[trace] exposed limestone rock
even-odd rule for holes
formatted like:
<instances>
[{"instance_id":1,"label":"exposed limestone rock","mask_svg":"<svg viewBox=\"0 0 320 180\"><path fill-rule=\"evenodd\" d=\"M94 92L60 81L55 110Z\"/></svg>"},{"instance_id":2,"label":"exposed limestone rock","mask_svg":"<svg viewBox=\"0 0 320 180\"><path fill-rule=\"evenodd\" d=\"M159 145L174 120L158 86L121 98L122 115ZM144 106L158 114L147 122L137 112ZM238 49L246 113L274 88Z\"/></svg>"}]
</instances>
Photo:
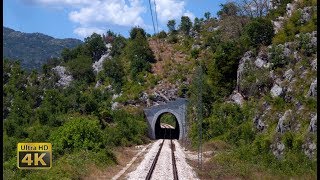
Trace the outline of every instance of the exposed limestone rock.
<instances>
[{"instance_id":1,"label":"exposed limestone rock","mask_svg":"<svg viewBox=\"0 0 320 180\"><path fill-rule=\"evenodd\" d=\"M112 96L112 100L114 100L119 97L122 96L122 93L118 93L120 94L115 94Z\"/></svg>"},{"instance_id":2,"label":"exposed limestone rock","mask_svg":"<svg viewBox=\"0 0 320 180\"><path fill-rule=\"evenodd\" d=\"M316 133L317 131L317 112L316 114L312 116L309 126L309 132L311 132Z\"/></svg>"},{"instance_id":3,"label":"exposed limestone rock","mask_svg":"<svg viewBox=\"0 0 320 180\"><path fill-rule=\"evenodd\" d=\"M297 62L301 61L302 58L301 57L296 50L295 52L294 50L293 54L295 62Z\"/></svg>"},{"instance_id":4,"label":"exposed limestone rock","mask_svg":"<svg viewBox=\"0 0 320 180\"><path fill-rule=\"evenodd\" d=\"M317 58L315 59L311 62L312 70L317 71Z\"/></svg>"},{"instance_id":5,"label":"exposed limestone rock","mask_svg":"<svg viewBox=\"0 0 320 180\"><path fill-rule=\"evenodd\" d=\"M292 53L290 49L286 47L285 47L283 51L283 53L285 57L289 57L291 54Z\"/></svg>"},{"instance_id":6,"label":"exposed limestone rock","mask_svg":"<svg viewBox=\"0 0 320 180\"><path fill-rule=\"evenodd\" d=\"M99 73L103 68L103 63L106 59L110 58L109 53L102 55L100 59L97 61L93 63L92 67L95 73Z\"/></svg>"},{"instance_id":7,"label":"exposed limestone rock","mask_svg":"<svg viewBox=\"0 0 320 180\"><path fill-rule=\"evenodd\" d=\"M286 6L286 12L288 17L292 17L291 16L295 8L295 4L292 3L288 3Z\"/></svg>"},{"instance_id":8,"label":"exposed limestone rock","mask_svg":"<svg viewBox=\"0 0 320 180\"><path fill-rule=\"evenodd\" d=\"M107 52L110 52L112 47L112 44L110 43L108 43L105 45L107 49Z\"/></svg>"},{"instance_id":9,"label":"exposed limestone rock","mask_svg":"<svg viewBox=\"0 0 320 180\"><path fill-rule=\"evenodd\" d=\"M270 78L274 80L276 79L276 77L274 73L274 70L271 70L269 74Z\"/></svg>"},{"instance_id":10,"label":"exposed limestone rock","mask_svg":"<svg viewBox=\"0 0 320 180\"><path fill-rule=\"evenodd\" d=\"M255 65L259 68L264 67L266 63L265 61L260 58L257 58L255 61Z\"/></svg>"},{"instance_id":11,"label":"exposed limestone rock","mask_svg":"<svg viewBox=\"0 0 320 180\"><path fill-rule=\"evenodd\" d=\"M290 70L285 71L284 76L285 79L290 82L292 78L294 75L294 71L292 69L288 69Z\"/></svg>"},{"instance_id":12,"label":"exposed limestone rock","mask_svg":"<svg viewBox=\"0 0 320 180\"><path fill-rule=\"evenodd\" d=\"M304 9L302 11L302 15L300 21L301 23L305 23L309 21L311 19L311 15L312 7L304 7Z\"/></svg>"},{"instance_id":13,"label":"exposed limestone rock","mask_svg":"<svg viewBox=\"0 0 320 180\"><path fill-rule=\"evenodd\" d=\"M207 29L208 32L212 32L218 30L220 27L219 26L215 27L212 26Z\"/></svg>"},{"instance_id":14,"label":"exposed limestone rock","mask_svg":"<svg viewBox=\"0 0 320 180\"><path fill-rule=\"evenodd\" d=\"M292 78L292 79L287 88L286 92L291 93L289 92L293 92L294 86L297 80L296 78Z\"/></svg>"},{"instance_id":15,"label":"exposed limestone rock","mask_svg":"<svg viewBox=\"0 0 320 180\"><path fill-rule=\"evenodd\" d=\"M275 144L271 144L270 147L272 151L272 152L276 157L277 158L279 159L282 158L282 157L284 153L285 145L281 142L279 140L279 138Z\"/></svg>"},{"instance_id":16,"label":"exposed limestone rock","mask_svg":"<svg viewBox=\"0 0 320 180\"><path fill-rule=\"evenodd\" d=\"M317 37L312 37L310 43L311 47L317 47Z\"/></svg>"},{"instance_id":17,"label":"exposed limestone rock","mask_svg":"<svg viewBox=\"0 0 320 180\"><path fill-rule=\"evenodd\" d=\"M234 102L239 105L242 106L243 102L244 102L244 98L243 97L239 92L235 91L231 96L231 98L233 101Z\"/></svg>"},{"instance_id":18,"label":"exposed limestone rock","mask_svg":"<svg viewBox=\"0 0 320 180\"><path fill-rule=\"evenodd\" d=\"M101 81L99 79L96 83L95 88L97 88L101 86Z\"/></svg>"},{"instance_id":19,"label":"exposed limestone rock","mask_svg":"<svg viewBox=\"0 0 320 180\"><path fill-rule=\"evenodd\" d=\"M196 44L193 44L191 48L192 50L196 50L200 49L200 45Z\"/></svg>"},{"instance_id":20,"label":"exposed limestone rock","mask_svg":"<svg viewBox=\"0 0 320 180\"><path fill-rule=\"evenodd\" d=\"M308 92L306 96L307 97L317 97L317 79L315 79L311 84Z\"/></svg>"},{"instance_id":21,"label":"exposed limestone rock","mask_svg":"<svg viewBox=\"0 0 320 180\"><path fill-rule=\"evenodd\" d=\"M279 32L280 29L282 29L284 20L286 18L279 16L281 17L278 17L275 21L271 21L273 25L275 33L275 34Z\"/></svg>"},{"instance_id":22,"label":"exposed limestone rock","mask_svg":"<svg viewBox=\"0 0 320 180\"><path fill-rule=\"evenodd\" d=\"M290 129L292 118L292 110L287 110L287 112L286 110L284 114L279 120L276 128L276 132L284 133L285 132Z\"/></svg>"},{"instance_id":23,"label":"exposed limestone rock","mask_svg":"<svg viewBox=\"0 0 320 180\"><path fill-rule=\"evenodd\" d=\"M245 64L246 62L251 60L252 56L253 55L251 51L247 51L244 55L240 60L237 72L237 88L236 88L239 92L240 86L240 80L241 82L243 72L245 69L244 70Z\"/></svg>"},{"instance_id":24,"label":"exposed limestone rock","mask_svg":"<svg viewBox=\"0 0 320 180\"><path fill-rule=\"evenodd\" d=\"M307 155L311 160L314 156L315 158L315 153L317 148L315 143L313 142L309 139L308 139L306 143L302 145L302 148L306 156Z\"/></svg>"},{"instance_id":25,"label":"exposed limestone rock","mask_svg":"<svg viewBox=\"0 0 320 180\"><path fill-rule=\"evenodd\" d=\"M69 86L72 81L73 81L73 77L67 73L66 68L63 66L57 66L51 69L60 77L59 81L55 84L58 86L66 87Z\"/></svg>"},{"instance_id":26,"label":"exposed limestone rock","mask_svg":"<svg viewBox=\"0 0 320 180\"><path fill-rule=\"evenodd\" d=\"M271 96L273 97L277 97L283 94L283 88L278 85L279 84L274 84L274 85L271 89Z\"/></svg>"},{"instance_id":27,"label":"exposed limestone rock","mask_svg":"<svg viewBox=\"0 0 320 180\"><path fill-rule=\"evenodd\" d=\"M120 106L121 105L117 102L114 102L111 107L112 110L115 110L119 108Z\"/></svg>"},{"instance_id":28,"label":"exposed limestone rock","mask_svg":"<svg viewBox=\"0 0 320 180\"><path fill-rule=\"evenodd\" d=\"M266 124L262 121L260 116L255 116L253 120L253 122L255 126L256 129L261 132L262 131L266 128Z\"/></svg>"}]
</instances>

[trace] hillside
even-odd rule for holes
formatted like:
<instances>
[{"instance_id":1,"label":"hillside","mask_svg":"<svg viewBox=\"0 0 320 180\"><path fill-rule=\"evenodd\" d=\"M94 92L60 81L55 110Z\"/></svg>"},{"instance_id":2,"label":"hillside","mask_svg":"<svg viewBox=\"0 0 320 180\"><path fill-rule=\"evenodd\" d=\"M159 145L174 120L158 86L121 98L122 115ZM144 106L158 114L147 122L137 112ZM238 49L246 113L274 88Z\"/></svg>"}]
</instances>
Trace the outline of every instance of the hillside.
<instances>
[{"instance_id":1,"label":"hillside","mask_svg":"<svg viewBox=\"0 0 320 180\"><path fill-rule=\"evenodd\" d=\"M58 39L39 33L26 33L20 32L3 26L3 56L8 58L17 60L21 60L21 64L23 68L29 69L40 69L42 65L46 63L50 58L54 58L61 57L61 53L64 48L73 48L82 43L82 41L77 39L70 38L64 39Z\"/></svg>"},{"instance_id":2,"label":"hillside","mask_svg":"<svg viewBox=\"0 0 320 180\"><path fill-rule=\"evenodd\" d=\"M5 60L3 77L4 83L3 107L4 125L4 179L30 179L54 177L80 179L84 177L91 178L98 174L115 174L114 169L119 170L116 164L127 164L126 158L139 145L147 145L150 141L143 108L163 104L181 97L188 99L187 120L187 138L179 140L185 151L193 152L195 158L187 161L196 171L199 179L317 179L317 5L317 1L301 0L276 1L271 7L260 6L257 12L249 11L243 6L230 2L223 4L215 19L206 13L205 18L196 18L193 23L185 16L181 17L181 24L168 23L168 32L164 31L149 37L143 28L133 27L128 38L110 31L105 35L93 34L85 39L84 43L64 51L61 58L54 62L44 64L41 72L26 72L17 62ZM16 166L16 143L34 141L52 142L54 149L54 165L47 173L19 171ZM199 145L200 126L204 156L202 168L197 165L197 152ZM164 116L168 122L175 122L175 117L170 113Z\"/></svg>"}]
</instances>

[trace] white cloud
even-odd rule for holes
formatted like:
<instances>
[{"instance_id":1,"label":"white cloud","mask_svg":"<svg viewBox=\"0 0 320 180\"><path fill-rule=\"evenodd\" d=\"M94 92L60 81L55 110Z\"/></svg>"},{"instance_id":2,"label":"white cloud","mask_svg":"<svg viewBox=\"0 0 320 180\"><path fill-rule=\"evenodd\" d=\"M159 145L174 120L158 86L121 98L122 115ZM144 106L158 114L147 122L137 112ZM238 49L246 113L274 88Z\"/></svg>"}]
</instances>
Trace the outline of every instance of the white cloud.
<instances>
[{"instance_id":1,"label":"white cloud","mask_svg":"<svg viewBox=\"0 0 320 180\"><path fill-rule=\"evenodd\" d=\"M182 16L185 11L185 3L184 1L176 0L156 0L157 12L160 22L165 23L167 23L168 20L174 19L178 19Z\"/></svg>"},{"instance_id":2,"label":"white cloud","mask_svg":"<svg viewBox=\"0 0 320 180\"><path fill-rule=\"evenodd\" d=\"M91 33L95 33L100 34L106 33L103 29L94 27L78 27L80 28L76 28L73 32L78 35L82 37L87 37L91 35L93 34Z\"/></svg>"},{"instance_id":3,"label":"white cloud","mask_svg":"<svg viewBox=\"0 0 320 180\"><path fill-rule=\"evenodd\" d=\"M141 16L142 13L145 12L145 8L141 4L140 0L129 0L129 5L123 0L106 0L104 1L98 1L89 5L90 6L83 7L78 10L73 11L69 13L69 17L71 21L78 23L82 25L88 25L98 23L106 24L109 23L122 26L144 26L144 22Z\"/></svg>"},{"instance_id":4,"label":"white cloud","mask_svg":"<svg viewBox=\"0 0 320 180\"><path fill-rule=\"evenodd\" d=\"M192 22L194 21L195 17L195 16L192 12L188 11L184 13L183 16L188 16Z\"/></svg>"},{"instance_id":5,"label":"white cloud","mask_svg":"<svg viewBox=\"0 0 320 180\"><path fill-rule=\"evenodd\" d=\"M143 0L24 0L34 3L42 5L49 7L58 7L71 8L72 11L69 14L69 19L80 26L74 30L76 34L83 37L87 37L88 33L90 36L93 31L101 32L101 28L96 28L109 25L114 25L127 27L138 26L147 28L142 18L142 14L147 11L146 10L142 3Z\"/></svg>"},{"instance_id":6,"label":"white cloud","mask_svg":"<svg viewBox=\"0 0 320 180\"><path fill-rule=\"evenodd\" d=\"M76 6L74 7L86 5L99 1L97 0L24 0L30 2L39 4L47 6L60 6L58 7L65 6Z\"/></svg>"},{"instance_id":7,"label":"white cloud","mask_svg":"<svg viewBox=\"0 0 320 180\"><path fill-rule=\"evenodd\" d=\"M86 37L93 32L102 32L102 27L111 26L129 27L138 26L148 29L152 29L151 24L145 24L142 15L149 17L151 13L146 14L149 7L148 0L22 0L24 1L39 4L48 7L62 9L66 8L70 11L68 15L70 21L74 22L77 26L73 32L82 37ZM165 25L169 20L174 19L179 21L182 15L189 16L192 21L195 16L190 11L186 11L185 7L186 5L185 0L156 0L157 12L159 23ZM153 7L153 0L151 0L152 5Z\"/></svg>"}]
</instances>

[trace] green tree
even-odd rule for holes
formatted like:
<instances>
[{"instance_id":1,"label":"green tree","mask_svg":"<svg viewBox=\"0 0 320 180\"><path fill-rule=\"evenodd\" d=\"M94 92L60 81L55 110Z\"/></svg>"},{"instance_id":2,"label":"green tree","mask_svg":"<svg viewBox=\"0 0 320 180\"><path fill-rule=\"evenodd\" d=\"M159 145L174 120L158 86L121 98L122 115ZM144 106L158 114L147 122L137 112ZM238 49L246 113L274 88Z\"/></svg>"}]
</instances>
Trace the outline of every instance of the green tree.
<instances>
[{"instance_id":1,"label":"green tree","mask_svg":"<svg viewBox=\"0 0 320 180\"><path fill-rule=\"evenodd\" d=\"M134 38L130 40L127 46L126 47L125 52L127 57L130 61L130 68L131 76L133 79L137 79L136 78L140 72L146 71L150 71L151 67L150 63L154 62L155 60L153 53L150 48L146 38L145 35L144 31L137 31L136 29L132 29L133 32L129 33L132 34Z\"/></svg>"},{"instance_id":2,"label":"green tree","mask_svg":"<svg viewBox=\"0 0 320 180\"><path fill-rule=\"evenodd\" d=\"M115 37L113 43L112 41L112 46L110 54L112 57L119 56L121 53L122 55L123 50L125 47L127 43L127 41L123 36L119 35Z\"/></svg>"},{"instance_id":3,"label":"green tree","mask_svg":"<svg viewBox=\"0 0 320 180\"><path fill-rule=\"evenodd\" d=\"M79 56L75 59L72 60L67 63L67 66L71 73L73 77L77 80L83 80L90 83L91 82L92 82L95 80L93 71L92 66L92 62L90 57L80 55L82 56Z\"/></svg>"},{"instance_id":4,"label":"green tree","mask_svg":"<svg viewBox=\"0 0 320 180\"><path fill-rule=\"evenodd\" d=\"M241 45L238 45L237 42L226 42L219 45L216 50L214 54L213 58L208 67L207 72L209 80L209 85L211 88L211 92L214 100L219 100L219 99L231 94L231 93L235 87L236 83L237 72L239 61L243 53L244 49L241 48Z\"/></svg>"},{"instance_id":5,"label":"green tree","mask_svg":"<svg viewBox=\"0 0 320 180\"><path fill-rule=\"evenodd\" d=\"M107 50L103 40L101 36L101 35L94 33L89 37L85 38L85 46L88 51L89 54L87 55L90 55L93 61L97 61L105 52Z\"/></svg>"},{"instance_id":6,"label":"green tree","mask_svg":"<svg viewBox=\"0 0 320 180\"><path fill-rule=\"evenodd\" d=\"M171 33L176 31L176 26L175 28L176 22L173 18L172 20L169 20L167 24L167 26L169 30L170 34Z\"/></svg>"},{"instance_id":7,"label":"green tree","mask_svg":"<svg viewBox=\"0 0 320 180\"><path fill-rule=\"evenodd\" d=\"M249 37L251 45L255 46L262 45L266 45L266 46L271 44L274 33L273 25L272 25L271 21L263 18L260 18L256 19L247 24L247 25L245 28L246 35Z\"/></svg>"},{"instance_id":8,"label":"green tree","mask_svg":"<svg viewBox=\"0 0 320 180\"><path fill-rule=\"evenodd\" d=\"M222 9L216 13L218 14L217 15L221 18L225 17L226 16L237 16L239 12L239 7L233 2L228 2L230 3L222 4L220 6Z\"/></svg>"},{"instance_id":9,"label":"green tree","mask_svg":"<svg viewBox=\"0 0 320 180\"><path fill-rule=\"evenodd\" d=\"M104 148L103 141L103 135L101 130L99 127L99 122L97 119L89 117L77 117L71 119L62 126L52 133L50 137L50 142L52 142L54 151L58 154L63 154L67 151L73 151L82 149L93 150L98 150Z\"/></svg>"},{"instance_id":10,"label":"green tree","mask_svg":"<svg viewBox=\"0 0 320 180\"><path fill-rule=\"evenodd\" d=\"M187 16L182 16L181 19L180 29L185 35L189 35L192 25L192 23L189 17Z\"/></svg>"},{"instance_id":11,"label":"green tree","mask_svg":"<svg viewBox=\"0 0 320 180\"><path fill-rule=\"evenodd\" d=\"M198 20L200 19L196 17L194 20L194 30L198 32L200 32L201 24L200 20Z\"/></svg>"},{"instance_id":12,"label":"green tree","mask_svg":"<svg viewBox=\"0 0 320 180\"><path fill-rule=\"evenodd\" d=\"M105 61L103 65L104 70L104 74L111 79L112 83L114 86L116 91L119 92L121 91L121 86L123 85L124 81L124 76L125 76L123 67L119 58L112 58L112 59Z\"/></svg>"},{"instance_id":13,"label":"green tree","mask_svg":"<svg viewBox=\"0 0 320 180\"><path fill-rule=\"evenodd\" d=\"M210 12L205 12L204 15L204 17L207 19L205 20L209 20L211 17L211 13Z\"/></svg>"},{"instance_id":14,"label":"green tree","mask_svg":"<svg viewBox=\"0 0 320 180\"><path fill-rule=\"evenodd\" d=\"M137 38L137 37L139 33L139 38L143 38L146 39L146 34L145 30L139 27L135 27L131 29L130 34L130 39L132 40Z\"/></svg>"},{"instance_id":15,"label":"green tree","mask_svg":"<svg viewBox=\"0 0 320 180\"><path fill-rule=\"evenodd\" d=\"M158 38L162 39L167 37L167 36L166 32L162 30L163 31L159 31L161 32L157 35L158 37Z\"/></svg>"}]
</instances>

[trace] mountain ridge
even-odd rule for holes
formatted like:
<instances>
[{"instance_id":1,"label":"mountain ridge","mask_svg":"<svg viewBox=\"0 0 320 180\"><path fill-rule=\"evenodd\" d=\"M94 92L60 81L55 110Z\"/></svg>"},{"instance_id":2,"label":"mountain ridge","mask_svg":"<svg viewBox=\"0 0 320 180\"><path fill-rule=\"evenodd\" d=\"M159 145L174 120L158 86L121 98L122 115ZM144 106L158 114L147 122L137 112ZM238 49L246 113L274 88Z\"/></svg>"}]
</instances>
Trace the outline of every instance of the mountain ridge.
<instances>
[{"instance_id":1,"label":"mountain ridge","mask_svg":"<svg viewBox=\"0 0 320 180\"><path fill-rule=\"evenodd\" d=\"M3 26L3 57L11 59L20 60L22 67L29 70L34 69L40 69L43 64L47 62L51 58L59 58L61 53L64 48L73 48L82 43L84 43L81 40L70 38L59 39L39 32L33 33L28 33L17 31L13 29Z\"/></svg>"}]
</instances>

